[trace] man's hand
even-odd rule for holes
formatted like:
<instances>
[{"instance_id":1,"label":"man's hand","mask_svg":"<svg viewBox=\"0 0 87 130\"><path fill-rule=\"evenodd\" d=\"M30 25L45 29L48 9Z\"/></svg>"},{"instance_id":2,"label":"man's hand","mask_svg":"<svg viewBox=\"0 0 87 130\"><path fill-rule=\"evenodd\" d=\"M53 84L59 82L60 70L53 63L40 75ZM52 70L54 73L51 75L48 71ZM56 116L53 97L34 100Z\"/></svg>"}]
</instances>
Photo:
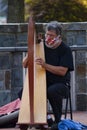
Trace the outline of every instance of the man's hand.
<instances>
[{"instance_id":1,"label":"man's hand","mask_svg":"<svg viewBox=\"0 0 87 130\"><path fill-rule=\"evenodd\" d=\"M45 65L45 61L41 58L36 58L35 60L36 64L41 65L44 69Z\"/></svg>"},{"instance_id":2,"label":"man's hand","mask_svg":"<svg viewBox=\"0 0 87 130\"><path fill-rule=\"evenodd\" d=\"M23 60L22 64L24 68L27 68L28 66L28 54Z\"/></svg>"}]
</instances>

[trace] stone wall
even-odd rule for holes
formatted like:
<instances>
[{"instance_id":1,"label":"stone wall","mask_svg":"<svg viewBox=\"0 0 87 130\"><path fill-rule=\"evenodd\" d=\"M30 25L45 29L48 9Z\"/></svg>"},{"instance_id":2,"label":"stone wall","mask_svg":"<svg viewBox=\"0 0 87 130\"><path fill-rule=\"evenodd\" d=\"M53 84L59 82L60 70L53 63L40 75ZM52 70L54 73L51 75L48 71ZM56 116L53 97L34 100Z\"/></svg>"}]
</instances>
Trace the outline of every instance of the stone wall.
<instances>
[{"instance_id":1,"label":"stone wall","mask_svg":"<svg viewBox=\"0 0 87 130\"><path fill-rule=\"evenodd\" d=\"M1 106L17 98L18 97L18 93L19 91L23 86L23 73L22 62L23 56L22 52L18 52L14 50L15 51L8 51L4 52L0 51L0 98L1 96L0 101L0 106ZM5 25L0 25L0 47L4 48L9 47L7 48L12 47L16 47L23 46L21 47L25 46L25 45L27 41L27 24L22 25L16 24L9 24Z\"/></svg>"},{"instance_id":2,"label":"stone wall","mask_svg":"<svg viewBox=\"0 0 87 130\"><path fill-rule=\"evenodd\" d=\"M9 102L18 98L18 93L23 86L23 72L22 63L23 55L22 51L14 49L14 51L0 51L0 98L0 106L1 106ZM72 81L72 98L74 99L75 105L74 110L87 110L87 99L86 101L87 95L87 58L86 53L87 49L83 51L84 50L79 50L73 49L71 50L75 52L75 58L74 63L75 67L74 76L74 81ZM27 47L27 23L23 24L22 23L20 24L18 23L14 24L8 23L10 24L0 25L0 47L5 49L6 47L10 48L8 47ZM63 27L64 32L63 33L63 40L70 46L74 46L74 47L78 45L83 46L87 44L87 23L80 23L76 22L74 23L61 23L61 24ZM42 24L38 23L40 24L36 24L36 31L38 31L40 33L44 34L44 31L46 24Z\"/></svg>"}]
</instances>

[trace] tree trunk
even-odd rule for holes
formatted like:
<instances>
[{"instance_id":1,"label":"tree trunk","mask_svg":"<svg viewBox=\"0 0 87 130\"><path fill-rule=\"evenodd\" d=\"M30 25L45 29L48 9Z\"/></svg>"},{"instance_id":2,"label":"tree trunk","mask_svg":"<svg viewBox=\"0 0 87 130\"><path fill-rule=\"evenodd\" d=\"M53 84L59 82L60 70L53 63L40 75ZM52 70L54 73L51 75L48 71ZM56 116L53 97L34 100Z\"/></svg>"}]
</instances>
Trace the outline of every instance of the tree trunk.
<instances>
[{"instance_id":1,"label":"tree trunk","mask_svg":"<svg viewBox=\"0 0 87 130\"><path fill-rule=\"evenodd\" d=\"M10 23L20 23L24 22L24 0L8 0L8 9L7 22Z\"/></svg>"}]
</instances>

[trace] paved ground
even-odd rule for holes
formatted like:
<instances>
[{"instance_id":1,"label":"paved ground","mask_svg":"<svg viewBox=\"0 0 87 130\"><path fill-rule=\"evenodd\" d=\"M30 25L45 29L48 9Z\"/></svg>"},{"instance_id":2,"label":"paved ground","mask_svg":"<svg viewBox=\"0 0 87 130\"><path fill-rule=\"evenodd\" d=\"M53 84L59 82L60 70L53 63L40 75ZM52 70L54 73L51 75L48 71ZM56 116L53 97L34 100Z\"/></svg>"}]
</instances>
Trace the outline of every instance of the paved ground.
<instances>
[{"instance_id":1,"label":"paved ground","mask_svg":"<svg viewBox=\"0 0 87 130\"><path fill-rule=\"evenodd\" d=\"M87 125L87 111L78 111L80 112L76 111L78 112L73 112L73 119L74 121L78 121L79 122ZM68 116L69 118L69 115Z\"/></svg>"},{"instance_id":2,"label":"paved ground","mask_svg":"<svg viewBox=\"0 0 87 130\"><path fill-rule=\"evenodd\" d=\"M80 112L76 111L78 112L73 112L73 120L84 124L87 125L87 111L80 111L82 112L78 111ZM1 130L21 130L18 128L9 128L7 129L0 129ZM30 130L36 130L33 128L31 129L27 129ZM69 114L68 113L67 118L69 118Z\"/></svg>"}]
</instances>

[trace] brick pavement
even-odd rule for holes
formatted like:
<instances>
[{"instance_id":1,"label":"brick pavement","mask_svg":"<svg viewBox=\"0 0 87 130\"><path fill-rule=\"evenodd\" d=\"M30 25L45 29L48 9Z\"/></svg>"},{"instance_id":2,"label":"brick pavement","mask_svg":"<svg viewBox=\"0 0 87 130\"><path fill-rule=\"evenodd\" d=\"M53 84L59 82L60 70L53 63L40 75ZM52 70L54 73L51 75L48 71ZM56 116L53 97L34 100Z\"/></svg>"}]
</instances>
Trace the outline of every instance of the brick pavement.
<instances>
[{"instance_id":1,"label":"brick pavement","mask_svg":"<svg viewBox=\"0 0 87 130\"><path fill-rule=\"evenodd\" d=\"M75 111L77 112L73 112L73 120L84 124L87 125L87 111ZM21 130L18 128L6 128L8 129L4 128L6 129L0 129L1 130ZM67 118L67 119L71 118L69 117L70 115L68 113ZM36 130L33 128L31 129L27 129L30 130ZM63 118L63 117L62 116L62 118Z\"/></svg>"}]
</instances>

